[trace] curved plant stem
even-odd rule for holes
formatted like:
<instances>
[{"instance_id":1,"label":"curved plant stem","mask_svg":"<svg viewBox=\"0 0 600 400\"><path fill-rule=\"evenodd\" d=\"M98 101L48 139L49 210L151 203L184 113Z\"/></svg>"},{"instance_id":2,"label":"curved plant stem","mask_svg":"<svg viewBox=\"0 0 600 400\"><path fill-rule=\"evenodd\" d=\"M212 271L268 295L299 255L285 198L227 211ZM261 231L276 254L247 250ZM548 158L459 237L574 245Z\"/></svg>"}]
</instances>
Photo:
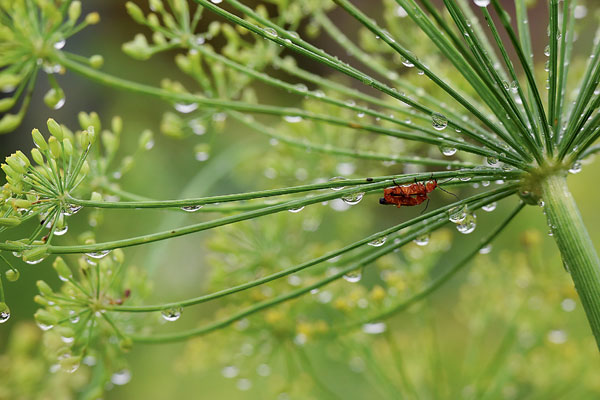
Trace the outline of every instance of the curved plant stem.
<instances>
[{"instance_id":1,"label":"curved plant stem","mask_svg":"<svg viewBox=\"0 0 600 400\"><path fill-rule=\"evenodd\" d=\"M478 254L480 249L492 242L493 240L523 208L526 204L522 203L517 206L507 218L489 234L481 240L478 246L471 251L462 259L457 263L439 276L423 289L407 299L389 308L374 316L369 317L356 323L352 323L348 328L359 327L366 323L385 319L393 316L399 312L405 310L410 306L425 298L440 287L465 266Z\"/></svg>"},{"instance_id":2,"label":"curved plant stem","mask_svg":"<svg viewBox=\"0 0 600 400\"><path fill-rule=\"evenodd\" d=\"M565 174L550 175L541 182L542 196L545 202L545 209L549 225L560 251L566 269L570 272L598 346L600 349L600 261L584 224L573 197L568 189Z\"/></svg>"}]
</instances>

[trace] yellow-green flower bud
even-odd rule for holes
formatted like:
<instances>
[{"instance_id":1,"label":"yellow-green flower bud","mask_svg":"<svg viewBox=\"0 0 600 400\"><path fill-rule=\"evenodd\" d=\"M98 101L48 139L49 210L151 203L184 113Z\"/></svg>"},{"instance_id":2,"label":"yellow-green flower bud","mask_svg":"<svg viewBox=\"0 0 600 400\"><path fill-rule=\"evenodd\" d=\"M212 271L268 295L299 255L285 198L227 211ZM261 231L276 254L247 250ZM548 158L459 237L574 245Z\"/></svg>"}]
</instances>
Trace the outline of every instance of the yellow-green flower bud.
<instances>
[{"instance_id":1,"label":"yellow-green flower bud","mask_svg":"<svg viewBox=\"0 0 600 400\"><path fill-rule=\"evenodd\" d=\"M62 155L62 151L61 146L59 142L56 137L52 136L51 136L48 141L49 148L52 155L55 159L59 159Z\"/></svg>"},{"instance_id":2,"label":"yellow-green flower bud","mask_svg":"<svg viewBox=\"0 0 600 400\"><path fill-rule=\"evenodd\" d=\"M36 303L42 306L48 306L51 304L49 300L44 297L39 295L35 295L33 299L35 303Z\"/></svg>"},{"instance_id":3,"label":"yellow-green flower bud","mask_svg":"<svg viewBox=\"0 0 600 400\"><path fill-rule=\"evenodd\" d=\"M153 13L150 13L147 18L148 24L150 26L154 28L159 28L160 26L160 22L157 15Z\"/></svg>"},{"instance_id":4,"label":"yellow-green flower bud","mask_svg":"<svg viewBox=\"0 0 600 400\"><path fill-rule=\"evenodd\" d=\"M58 326L56 329L56 331L61 337L66 338L72 338L75 336L75 332L74 331L71 327L67 326Z\"/></svg>"},{"instance_id":5,"label":"yellow-green flower bud","mask_svg":"<svg viewBox=\"0 0 600 400\"><path fill-rule=\"evenodd\" d=\"M7 164L16 172L20 174L24 174L26 171L26 167L22 161L14 154L5 158L6 164Z\"/></svg>"},{"instance_id":6,"label":"yellow-green flower bud","mask_svg":"<svg viewBox=\"0 0 600 400\"><path fill-rule=\"evenodd\" d=\"M153 148L154 144L154 136L152 131L147 129L145 130L144 130L140 136L139 141L139 148L145 150L149 150Z\"/></svg>"},{"instance_id":7,"label":"yellow-green flower bud","mask_svg":"<svg viewBox=\"0 0 600 400\"><path fill-rule=\"evenodd\" d=\"M79 1L73 1L70 5L68 11L68 17L70 22L75 23L80 16L81 14L81 2Z\"/></svg>"},{"instance_id":8,"label":"yellow-green flower bud","mask_svg":"<svg viewBox=\"0 0 600 400\"><path fill-rule=\"evenodd\" d=\"M20 209L28 209L32 207L32 203L30 200L24 199L13 199L12 202L13 206Z\"/></svg>"},{"instance_id":9,"label":"yellow-green flower bud","mask_svg":"<svg viewBox=\"0 0 600 400\"><path fill-rule=\"evenodd\" d=\"M0 112L5 112L12 108L16 103L17 99L17 97L12 97L8 98L0 99Z\"/></svg>"},{"instance_id":10,"label":"yellow-green flower bud","mask_svg":"<svg viewBox=\"0 0 600 400\"><path fill-rule=\"evenodd\" d=\"M122 249L116 249L112 251L112 255L114 259L117 263L121 264L124 262L125 256L125 255Z\"/></svg>"},{"instance_id":11,"label":"yellow-green flower bud","mask_svg":"<svg viewBox=\"0 0 600 400\"><path fill-rule=\"evenodd\" d=\"M67 157L71 157L73 155L74 149L71 141L68 137L63 140L63 144L64 152Z\"/></svg>"},{"instance_id":12,"label":"yellow-green flower bud","mask_svg":"<svg viewBox=\"0 0 600 400\"><path fill-rule=\"evenodd\" d=\"M146 60L150 58L152 54L152 50L149 45L146 38L143 34L137 33L132 41L124 43L122 46L122 50L128 55L133 58L140 60Z\"/></svg>"},{"instance_id":13,"label":"yellow-green flower bud","mask_svg":"<svg viewBox=\"0 0 600 400\"><path fill-rule=\"evenodd\" d=\"M92 55L89 59L90 65L91 67L96 69L101 68L104 62L104 60L103 56L96 54L97 55Z\"/></svg>"},{"instance_id":14,"label":"yellow-green flower bud","mask_svg":"<svg viewBox=\"0 0 600 400\"><path fill-rule=\"evenodd\" d=\"M85 22L91 25L98 24L96 23L100 22L100 16L97 12L93 12L87 15L86 14Z\"/></svg>"},{"instance_id":15,"label":"yellow-green flower bud","mask_svg":"<svg viewBox=\"0 0 600 400\"><path fill-rule=\"evenodd\" d=\"M15 154L24 164L27 168L28 167L31 165L29 160L27 156L22 152L19 150L17 150Z\"/></svg>"},{"instance_id":16,"label":"yellow-green flower bud","mask_svg":"<svg viewBox=\"0 0 600 400\"><path fill-rule=\"evenodd\" d=\"M18 270L14 269L8 269L5 274L8 281L13 282L17 281L18 280L20 276L20 272Z\"/></svg>"},{"instance_id":17,"label":"yellow-green flower bud","mask_svg":"<svg viewBox=\"0 0 600 400\"><path fill-rule=\"evenodd\" d=\"M122 118L119 116L114 116L112 119L111 124L111 128L112 132L116 135L120 135L121 131L122 133L123 123Z\"/></svg>"},{"instance_id":18,"label":"yellow-green flower bud","mask_svg":"<svg viewBox=\"0 0 600 400\"><path fill-rule=\"evenodd\" d=\"M161 46L167 44L167 41L163 33L158 31L154 31L152 35L152 39L154 43Z\"/></svg>"},{"instance_id":19,"label":"yellow-green flower bud","mask_svg":"<svg viewBox=\"0 0 600 400\"><path fill-rule=\"evenodd\" d=\"M149 3L150 4L150 8L156 12L160 12L164 11L164 6L162 1L160 0L150 0Z\"/></svg>"},{"instance_id":20,"label":"yellow-green flower bud","mask_svg":"<svg viewBox=\"0 0 600 400\"><path fill-rule=\"evenodd\" d=\"M111 154L116 152L119 146L119 143L117 138L116 137L112 132L108 131L104 131L101 136L102 142L107 152L107 153Z\"/></svg>"},{"instance_id":21,"label":"yellow-green flower bud","mask_svg":"<svg viewBox=\"0 0 600 400\"><path fill-rule=\"evenodd\" d=\"M90 168L89 164L87 160L85 160L82 165L79 175L82 176L84 176L88 174L90 170Z\"/></svg>"},{"instance_id":22,"label":"yellow-green flower bud","mask_svg":"<svg viewBox=\"0 0 600 400\"><path fill-rule=\"evenodd\" d=\"M71 277L72 279L72 273L70 269L62 257L57 257L53 263L53 267L62 281L68 281Z\"/></svg>"},{"instance_id":23,"label":"yellow-green flower bud","mask_svg":"<svg viewBox=\"0 0 600 400\"><path fill-rule=\"evenodd\" d=\"M92 192L91 197L91 201L98 202L102 202L103 200L102 195L100 193L96 192Z\"/></svg>"},{"instance_id":24,"label":"yellow-green flower bud","mask_svg":"<svg viewBox=\"0 0 600 400\"><path fill-rule=\"evenodd\" d=\"M40 150L45 151L49 148L48 147L47 143L44 138L40 132L36 127L32 131L32 137L35 144Z\"/></svg>"},{"instance_id":25,"label":"yellow-green flower bud","mask_svg":"<svg viewBox=\"0 0 600 400\"><path fill-rule=\"evenodd\" d=\"M89 115L90 120L91 124L94 128L94 130L89 133L98 134L101 132L101 123L99 115L95 112L91 112Z\"/></svg>"},{"instance_id":26,"label":"yellow-green flower bud","mask_svg":"<svg viewBox=\"0 0 600 400\"><path fill-rule=\"evenodd\" d=\"M84 113L83 111L78 113L78 120L80 125L83 130L86 130L92 125L91 122L89 115L85 112Z\"/></svg>"},{"instance_id":27,"label":"yellow-green flower bud","mask_svg":"<svg viewBox=\"0 0 600 400\"><path fill-rule=\"evenodd\" d=\"M41 295L48 296L49 296L53 295L53 291L49 285L44 281L40 280L39 279L36 283L37 288Z\"/></svg>"},{"instance_id":28,"label":"yellow-green flower bud","mask_svg":"<svg viewBox=\"0 0 600 400\"><path fill-rule=\"evenodd\" d=\"M132 2L128 2L124 5L126 5L126 9L128 13L132 18L135 21L140 24L144 24L146 20L143 11L134 3Z\"/></svg>"},{"instance_id":29,"label":"yellow-green flower bud","mask_svg":"<svg viewBox=\"0 0 600 400\"><path fill-rule=\"evenodd\" d=\"M16 129L20 124L25 114L20 112L17 114L5 114L0 120L0 133L7 133L12 131Z\"/></svg>"},{"instance_id":30,"label":"yellow-green flower bud","mask_svg":"<svg viewBox=\"0 0 600 400\"><path fill-rule=\"evenodd\" d=\"M23 251L23 260L28 263L37 262L41 261L42 260L46 257L48 256L47 247L48 246L37 246L33 248L28 250Z\"/></svg>"},{"instance_id":31,"label":"yellow-green flower bud","mask_svg":"<svg viewBox=\"0 0 600 400\"><path fill-rule=\"evenodd\" d=\"M0 217L0 226L7 227L12 227L17 226L22 222L19 218L12 216L8 217Z\"/></svg>"},{"instance_id":32,"label":"yellow-green flower bud","mask_svg":"<svg viewBox=\"0 0 600 400\"><path fill-rule=\"evenodd\" d=\"M54 119L50 118L47 121L47 126L49 131L58 141L62 141L64 137L61 125L57 123Z\"/></svg>"},{"instance_id":33,"label":"yellow-green flower bud","mask_svg":"<svg viewBox=\"0 0 600 400\"><path fill-rule=\"evenodd\" d=\"M80 143L81 147L85 150L90 144L91 146L91 138L89 132L86 130L84 130L81 134L79 140L80 138Z\"/></svg>"},{"instance_id":34,"label":"yellow-green flower bud","mask_svg":"<svg viewBox=\"0 0 600 400\"><path fill-rule=\"evenodd\" d=\"M18 177L22 175L20 174L13 169L7 164L1 164L0 167L5 173L7 177Z\"/></svg>"},{"instance_id":35,"label":"yellow-green flower bud","mask_svg":"<svg viewBox=\"0 0 600 400\"><path fill-rule=\"evenodd\" d=\"M125 337L120 340L119 345L120 349L125 352L129 352L133 347L133 343L132 339L128 337Z\"/></svg>"},{"instance_id":36,"label":"yellow-green flower bud","mask_svg":"<svg viewBox=\"0 0 600 400\"><path fill-rule=\"evenodd\" d=\"M47 311L42 309L38 309L34 315L34 319L35 319L37 323L49 329L54 326L57 322L57 318L53 315Z\"/></svg>"}]
</instances>

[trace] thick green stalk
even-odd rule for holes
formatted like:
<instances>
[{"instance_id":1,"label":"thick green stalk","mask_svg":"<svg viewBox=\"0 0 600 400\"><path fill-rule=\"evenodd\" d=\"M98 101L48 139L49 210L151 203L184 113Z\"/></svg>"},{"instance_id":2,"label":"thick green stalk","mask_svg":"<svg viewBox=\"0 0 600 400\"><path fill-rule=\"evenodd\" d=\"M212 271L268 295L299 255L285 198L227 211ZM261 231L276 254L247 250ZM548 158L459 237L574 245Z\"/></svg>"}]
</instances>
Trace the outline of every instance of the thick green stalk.
<instances>
[{"instance_id":1,"label":"thick green stalk","mask_svg":"<svg viewBox=\"0 0 600 400\"><path fill-rule=\"evenodd\" d=\"M583 306L598 346L600 349L600 261L586 229L573 197L567 188L566 177L563 173L549 176L541 182L542 194L545 204L545 209L550 226L560 251L565 266L570 273Z\"/></svg>"}]
</instances>

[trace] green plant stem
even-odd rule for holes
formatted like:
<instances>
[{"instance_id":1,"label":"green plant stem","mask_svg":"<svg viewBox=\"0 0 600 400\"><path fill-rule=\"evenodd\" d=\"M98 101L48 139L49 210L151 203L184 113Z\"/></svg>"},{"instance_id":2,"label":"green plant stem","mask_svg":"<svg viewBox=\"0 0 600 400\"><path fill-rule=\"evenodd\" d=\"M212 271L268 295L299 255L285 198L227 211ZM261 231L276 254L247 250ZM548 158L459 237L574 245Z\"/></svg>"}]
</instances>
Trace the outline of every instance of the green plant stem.
<instances>
[{"instance_id":1,"label":"green plant stem","mask_svg":"<svg viewBox=\"0 0 600 400\"><path fill-rule=\"evenodd\" d=\"M556 241L566 268L570 272L598 346L600 349L600 261L584 224L573 197L568 189L565 174L558 174L549 176L541 182L542 196L545 202L545 210L551 230Z\"/></svg>"},{"instance_id":2,"label":"green plant stem","mask_svg":"<svg viewBox=\"0 0 600 400\"><path fill-rule=\"evenodd\" d=\"M463 201L465 202L460 204L454 203L441 207L435 210L372 235L311 260L264 277L219 291L194 298L181 301L156 305L140 306L106 306L104 310L124 312L148 312L159 311L175 307L185 307L198 304L229 295L241 291L264 284L269 282L298 272L344 254L368 243L373 240L379 239L395 233L402 229L414 226L418 223L444 214L452 209L463 205L472 206L472 204L487 198L494 198L494 196L504 196L513 192L504 188L500 188L495 190L473 196Z\"/></svg>"}]
</instances>

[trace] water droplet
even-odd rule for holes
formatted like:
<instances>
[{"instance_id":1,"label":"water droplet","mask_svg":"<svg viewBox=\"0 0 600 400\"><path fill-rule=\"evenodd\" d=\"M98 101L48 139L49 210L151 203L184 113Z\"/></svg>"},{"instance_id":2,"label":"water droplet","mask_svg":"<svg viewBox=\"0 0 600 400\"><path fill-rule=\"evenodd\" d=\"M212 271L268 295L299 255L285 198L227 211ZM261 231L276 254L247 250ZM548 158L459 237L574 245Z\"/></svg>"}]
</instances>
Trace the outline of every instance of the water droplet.
<instances>
[{"instance_id":1,"label":"water droplet","mask_svg":"<svg viewBox=\"0 0 600 400\"><path fill-rule=\"evenodd\" d=\"M444 156L448 156L449 157L454 155L455 153L456 155L457 149L455 148L450 146L442 145L444 146L440 146L440 150Z\"/></svg>"},{"instance_id":2,"label":"water droplet","mask_svg":"<svg viewBox=\"0 0 600 400\"><path fill-rule=\"evenodd\" d=\"M65 47L66 42L63 38L63 40L60 40L54 43L54 48L58 50L59 50Z\"/></svg>"},{"instance_id":3,"label":"water droplet","mask_svg":"<svg viewBox=\"0 0 600 400\"><path fill-rule=\"evenodd\" d=\"M79 212L82 208L82 206L72 204L68 206L62 211L63 215L67 216L71 216Z\"/></svg>"},{"instance_id":4,"label":"water droplet","mask_svg":"<svg viewBox=\"0 0 600 400\"><path fill-rule=\"evenodd\" d=\"M378 238L368 242L368 245L375 247L379 247L385 244L387 239L386 235L382 237Z\"/></svg>"},{"instance_id":5,"label":"water droplet","mask_svg":"<svg viewBox=\"0 0 600 400\"><path fill-rule=\"evenodd\" d=\"M267 27L262 30L267 34L267 36L273 37L277 37L278 35L276 30L272 28L268 27Z\"/></svg>"},{"instance_id":6,"label":"water droplet","mask_svg":"<svg viewBox=\"0 0 600 400\"><path fill-rule=\"evenodd\" d=\"M177 103L173 106L178 112L183 113L189 113L194 111L198 108L198 104L196 103L185 104L183 103Z\"/></svg>"},{"instance_id":7,"label":"water droplet","mask_svg":"<svg viewBox=\"0 0 600 400\"><path fill-rule=\"evenodd\" d=\"M284 120L289 123L298 123L302 121L304 119L300 116L283 116Z\"/></svg>"},{"instance_id":8,"label":"water droplet","mask_svg":"<svg viewBox=\"0 0 600 400\"><path fill-rule=\"evenodd\" d=\"M101 250L103 251L95 252L85 253L85 255L94 259L101 259L108 255L110 252L110 250Z\"/></svg>"},{"instance_id":9,"label":"water droplet","mask_svg":"<svg viewBox=\"0 0 600 400\"><path fill-rule=\"evenodd\" d=\"M191 213L195 212L199 210L204 206L202 205L192 205L190 206L185 206L181 207L181 210Z\"/></svg>"},{"instance_id":10,"label":"water droplet","mask_svg":"<svg viewBox=\"0 0 600 400\"><path fill-rule=\"evenodd\" d=\"M242 378L237 381L236 386L240 391L245 391L249 390L252 386L252 382L248 379L246 378Z\"/></svg>"},{"instance_id":11,"label":"water droplet","mask_svg":"<svg viewBox=\"0 0 600 400\"><path fill-rule=\"evenodd\" d=\"M550 56L550 45L547 45L544 49L544 55L549 56Z\"/></svg>"},{"instance_id":12,"label":"water droplet","mask_svg":"<svg viewBox=\"0 0 600 400\"><path fill-rule=\"evenodd\" d=\"M486 160L487 164L491 166L494 166L498 165L498 158L490 156L488 156Z\"/></svg>"},{"instance_id":13,"label":"water droplet","mask_svg":"<svg viewBox=\"0 0 600 400\"><path fill-rule=\"evenodd\" d=\"M402 56L402 61L401 61L403 65L409 68L410 68L414 67L414 63L413 63L409 60L403 57Z\"/></svg>"},{"instance_id":14,"label":"water droplet","mask_svg":"<svg viewBox=\"0 0 600 400\"><path fill-rule=\"evenodd\" d=\"M257 370L258 375L265 377L269 376L271 373L271 367L267 364L263 364L265 363L258 365Z\"/></svg>"},{"instance_id":15,"label":"water droplet","mask_svg":"<svg viewBox=\"0 0 600 400\"><path fill-rule=\"evenodd\" d=\"M161 313L162 317L167 321L172 322L177 320L181 317L182 309L181 307L176 307L165 310L164 309Z\"/></svg>"},{"instance_id":16,"label":"water droplet","mask_svg":"<svg viewBox=\"0 0 600 400\"><path fill-rule=\"evenodd\" d=\"M359 282L362 278L362 270L360 269L356 269L358 270L351 271L343 275L343 279L351 283L355 283Z\"/></svg>"},{"instance_id":17,"label":"water droplet","mask_svg":"<svg viewBox=\"0 0 600 400\"><path fill-rule=\"evenodd\" d=\"M462 222L456 225L457 230L461 233L465 234L469 234L473 232L475 230L476 226L476 218L475 214L470 213L466 215L466 216Z\"/></svg>"},{"instance_id":18,"label":"water droplet","mask_svg":"<svg viewBox=\"0 0 600 400\"><path fill-rule=\"evenodd\" d=\"M454 223L460 223L465 220L465 219L467 215L465 206L460 206L454 208L449 211L449 220Z\"/></svg>"},{"instance_id":19,"label":"water droplet","mask_svg":"<svg viewBox=\"0 0 600 400\"><path fill-rule=\"evenodd\" d=\"M56 228L54 231L54 235L59 236L61 236L67 233L68 231L68 225L65 224L64 226Z\"/></svg>"},{"instance_id":20,"label":"water droplet","mask_svg":"<svg viewBox=\"0 0 600 400\"><path fill-rule=\"evenodd\" d=\"M53 328L55 326L53 325L49 325L41 323L38 321L36 321L36 324L41 330L46 331L47 331Z\"/></svg>"},{"instance_id":21,"label":"water droplet","mask_svg":"<svg viewBox=\"0 0 600 400\"><path fill-rule=\"evenodd\" d=\"M403 18L407 16L408 16L408 14L405 9L401 6L398 6L396 9L395 13L397 17Z\"/></svg>"},{"instance_id":22,"label":"water droplet","mask_svg":"<svg viewBox=\"0 0 600 400\"><path fill-rule=\"evenodd\" d=\"M487 245L483 247L479 250L479 254L489 254L492 250L492 246L491 244L487 244Z\"/></svg>"},{"instance_id":23,"label":"water droplet","mask_svg":"<svg viewBox=\"0 0 600 400\"><path fill-rule=\"evenodd\" d=\"M111 382L116 385L124 385L131 381L131 372L127 369L123 369L112 374L111 378Z\"/></svg>"},{"instance_id":24,"label":"water droplet","mask_svg":"<svg viewBox=\"0 0 600 400\"><path fill-rule=\"evenodd\" d=\"M447 118L443 115L439 113L433 113L431 116L433 127L435 129L439 131L443 130L447 127L448 123L448 122Z\"/></svg>"},{"instance_id":25,"label":"water droplet","mask_svg":"<svg viewBox=\"0 0 600 400\"><path fill-rule=\"evenodd\" d=\"M239 374L239 370L237 367L233 366L225 366L221 371L222 376L229 379L234 378Z\"/></svg>"},{"instance_id":26,"label":"water droplet","mask_svg":"<svg viewBox=\"0 0 600 400\"><path fill-rule=\"evenodd\" d=\"M338 176L331 178L327 181L330 182L339 182L347 180L347 178L341 176ZM336 191L337 191L341 190L345 188L344 186L341 186L337 187L332 187L331 190Z\"/></svg>"},{"instance_id":27,"label":"water droplet","mask_svg":"<svg viewBox=\"0 0 600 400\"><path fill-rule=\"evenodd\" d=\"M38 259L32 260L28 260L24 262L30 265L35 265L40 263L46 259L47 257L48 256L44 256Z\"/></svg>"},{"instance_id":28,"label":"water droplet","mask_svg":"<svg viewBox=\"0 0 600 400\"><path fill-rule=\"evenodd\" d=\"M582 168L582 163L579 161L575 161L569 169L569 173L574 174L581 172Z\"/></svg>"},{"instance_id":29,"label":"water droplet","mask_svg":"<svg viewBox=\"0 0 600 400\"><path fill-rule=\"evenodd\" d=\"M206 133L206 128L204 124L198 119L193 119L189 121L188 125L192 130L192 132L196 135L202 135Z\"/></svg>"},{"instance_id":30,"label":"water droplet","mask_svg":"<svg viewBox=\"0 0 600 400\"><path fill-rule=\"evenodd\" d=\"M561 330L550 330L552 331L548 332L547 337L548 341L555 344L562 344L566 342L567 340L567 334L565 331Z\"/></svg>"},{"instance_id":31,"label":"water droplet","mask_svg":"<svg viewBox=\"0 0 600 400\"><path fill-rule=\"evenodd\" d=\"M362 326L362 330L364 333L371 334L380 334L386 331L386 324L383 322L378 322L376 323L367 323L363 325Z\"/></svg>"},{"instance_id":32,"label":"water droplet","mask_svg":"<svg viewBox=\"0 0 600 400\"><path fill-rule=\"evenodd\" d=\"M4 303L1 303L0 306L0 323L4 323L9 320L10 316L11 316L9 307Z\"/></svg>"},{"instance_id":33,"label":"water droplet","mask_svg":"<svg viewBox=\"0 0 600 400\"><path fill-rule=\"evenodd\" d=\"M429 234L423 234L414 239L414 243L418 245L419 246L426 246L429 242L430 238Z\"/></svg>"},{"instance_id":34,"label":"water droplet","mask_svg":"<svg viewBox=\"0 0 600 400\"><path fill-rule=\"evenodd\" d=\"M482 7L486 7L490 4L490 0L474 0L474 4L477 6Z\"/></svg>"},{"instance_id":35,"label":"water droplet","mask_svg":"<svg viewBox=\"0 0 600 400\"><path fill-rule=\"evenodd\" d=\"M571 312L575 310L576 306L576 301L570 298L566 298L561 302L561 306L563 310L567 312Z\"/></svg>"},{"instance_id":36,"label":"water droplet","mask_svg":"<svg viewBox=\"0 0 600 400\"><path fill-rule=\"evenodd\" d=\"M301 211L306 207L304 206L299 206L301 207L293 208L289 209L288 211L293 213L297 213Z\"/></svg>"},{"instance_id":37,"label":"water droplet","mask_svg":"<svg viewBox=\"0 0 600 400\"><path fill-rule=\"evenodd\" d=\"M487 212L491 212L495 210L497 206L497 203L495 202L487 204L483 206L482 205L482 209Z\"/></svg>"},{"instance_id":38,"label":"water droplet","mask_svg":"<svg viewBox=\"0 0 600 400\"><path fill-rule=\"evenodd\" d=\"M294 85L294 87L297 91L304 92L308 92L308 88L305 84L301 83Z\"/></svg>"},{"instance_id":39,"label":"water droplet","mask_svg":"<svg viewBox=\"0 0 600 400\"><path fill-rule=\"evenodd\" d=\"M351 205L355 205L359 203L362 199L365 193L361 192L355 192L342 197L341 198L346 204Z\"/></svg>"}]
</instances>

